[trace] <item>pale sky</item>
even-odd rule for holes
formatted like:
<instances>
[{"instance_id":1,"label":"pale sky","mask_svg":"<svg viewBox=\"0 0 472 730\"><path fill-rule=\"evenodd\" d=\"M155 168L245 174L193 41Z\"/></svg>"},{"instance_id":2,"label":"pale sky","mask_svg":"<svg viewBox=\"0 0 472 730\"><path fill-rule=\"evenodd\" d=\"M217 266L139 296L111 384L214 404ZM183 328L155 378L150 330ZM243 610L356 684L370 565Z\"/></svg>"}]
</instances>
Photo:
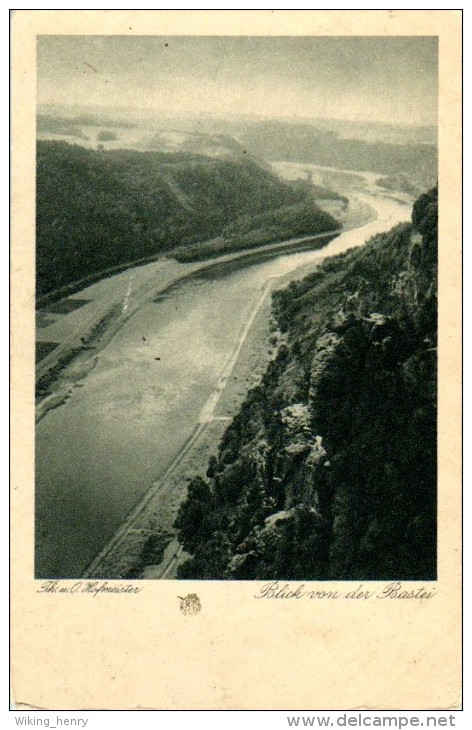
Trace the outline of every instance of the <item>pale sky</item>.
<instances>
[{"instance_id":1,"label":"pale sky","mask_svg":"<svg viewBox=\"0 0 472 730\"><path fill-rule=\"evenodd\" d=\"M185 115L198 114L224 116L255 114L266 117L311 118L335 118L424 125L437 124L437 39L433 37L272 37L98 36L39 36L38 41L38 104L71 104L95 106L145 108Z\"/></svg>"}]
</instances>

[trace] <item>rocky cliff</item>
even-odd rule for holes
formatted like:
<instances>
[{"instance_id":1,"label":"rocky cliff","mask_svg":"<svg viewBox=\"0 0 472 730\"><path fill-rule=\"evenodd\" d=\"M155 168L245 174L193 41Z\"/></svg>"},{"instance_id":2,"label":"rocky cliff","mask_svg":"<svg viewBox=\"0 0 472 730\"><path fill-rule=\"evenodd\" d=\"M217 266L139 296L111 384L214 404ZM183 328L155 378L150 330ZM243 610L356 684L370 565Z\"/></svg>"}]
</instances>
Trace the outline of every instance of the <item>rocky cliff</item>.
<instances>
[{"instance_id":1,"label":"rocky cliff","mask_svg":"<svg viewBox=\"0 0 472 730\"><path fill-rule=\"evenodd\" d=\"M326 260L314 274L274 295L274 311L283 342L259 386L250 391L242 409L225 433L217 458L211 461L206 480L194 478L176 521L182 544L194 556L180 567L181 578L278 579L435 579L436 569L436 472L437 188L416 201L411 221L373 238L362 248Z\"/></svg>"}]
</instances>

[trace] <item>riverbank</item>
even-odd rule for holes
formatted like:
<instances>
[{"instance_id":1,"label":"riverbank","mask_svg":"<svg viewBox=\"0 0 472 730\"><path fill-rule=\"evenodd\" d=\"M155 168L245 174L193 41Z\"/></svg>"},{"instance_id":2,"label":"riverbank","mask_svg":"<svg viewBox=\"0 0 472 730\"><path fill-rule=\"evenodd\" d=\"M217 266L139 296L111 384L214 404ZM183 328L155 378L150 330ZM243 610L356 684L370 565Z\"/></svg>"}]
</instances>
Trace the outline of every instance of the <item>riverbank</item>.
<instances>
[{"instance_id":1,"label":"riverbank","mask_svg":"<svg viewBox=\"0 0 472 730\"><path fill-rule=\"evenodd\" d=\"M256 390L250 392L233 420L205 477L193 479L178 514L179 541L192 558L178 569L177 578L192 580L261 580L280 575L292 580L389 580L393 575L404 580L434 580L436 576L436 510L437 316L437 187L415 201L410 221L404 221L371 238L365 246L325 260L316 273L279 291L274 298L274 316L287 341ZM391 505L397 517L392 522Z\"/></svg>"},{"instance_id":2,"label":"riverbank","mask_svg":"<svg viewBox=\"0 0 472 730\"><path fill-rule=\"evenodd\" d=\"M238 412L247 395L247 391L259 383L270 360L274 358L283 338L276 329L271 311L271 297L263 294L255 312L251 314L243 332L244 338L230 360L223 370L225 382L214 393L217 403L210 398L202 413L211 411L197 427L174 463L161 479L154 483L142 501L128 517L114 537L85 573L86 577L104 578L108 576L159 579L175 577L178 567L187 557L176 540L176 532L173 526L178 509L186 494L188 481L196 475L205 476L210 457L216 454L217 447L228 425ZM293 271L284 276L276 277L267 285L267 295L275 288L281 288L293 278ZM312 271L315 265L311 262L296 271L301 277Z\"/></svg>"},{"instance_id":3,"label":"riverbank","mask_svg":"<svg viewBox=\"0 0 472 730\"><path fill-rule=\"evenodd\" d=\"M160 260L148 265L150 277L145 267L138 267L144 280L141 286L134 284L132 298L129 285L124 293L122 284L134 275L123 272L108 279L109 308L98 303L90 317L87 310L93 309L96 292L105 281L99 282L76 293L76 299L83 299L88 302L84 312L76 311L68 314L69 319L74 319L69 335L37 365L36 372L37 384L36 423L51 410L65 403L74 389L96 364L98 354L140 307L155 296L163 296L173 286L200 271L219 268L222 272L228 266L253 264L289 251L322 248L341 232L362 226L375 218L375 211L364 202L357 201L351 205L351 211L343 229L254 248L242 250L196 262L182 263L169 259ZM54 334L54 324L47 329ZM113 278L118 284L118 292L114 284ZM47 316L47 309L40 312ZM45 336L41 327L40 334Z\"/></svg>"},{"instance_id":4,"label":"riverbank","mask_svg":"<svg viewBox=\"0 0 472 730\"><path fill-rule=\"evenodd\" d=\"M271 282L250 315L234 351L222 370L216 391L210 397L200 413L199 422L177 457L163 476L152 485L143 499L127 518L113 538L83 575L95 578L113 577L120 578L174 578L178 565L188 556L179 547L173 525L179 506L186 495L188 482L196 474L205 474L210 457L216 454L217 447L229 423L239 410L250 388L258 384L269 362L273 358L279 335L274 332L270 294L276 282ZM158 550L151 550L156 545Z\"/></svg>"},{"instance_id":5,"label":"riverbank","mask_svg":"<svg viewBox=\"0 0 472 730\"><path fill-rule=\"evenodd\" d=\"M159 565L164 551L167 564L174 556L172 523L186 493L188 478L205 471L231 418L236 414L250 387L258 382L276 347L276 333L270 331L270 296L260 286L273 279L270 288L283 286L283 274L289 280L303 276L324 257L363 243L368 237L399 219L399 207L381 204L382 220L342 234L321 250L296 252L289 243L285 252L260 251L258 259L219 261L189 275L157 295L153 278L148 276L148 300L113 334L106 348L103 344L110 334L109 330L95 352L85 353L83 360L99 355L92 368L63 406L52 410L37 433L37 575L72 578L83 573L88 561L87 575L114 577L153 573L152 577L172 577L176 565ZM127 279L121 281L122 304L130 288ZM131 308L137 303L131 295L126 301ZM60 507L61 518L55 516Z\"/></svg>"}]
</instances>

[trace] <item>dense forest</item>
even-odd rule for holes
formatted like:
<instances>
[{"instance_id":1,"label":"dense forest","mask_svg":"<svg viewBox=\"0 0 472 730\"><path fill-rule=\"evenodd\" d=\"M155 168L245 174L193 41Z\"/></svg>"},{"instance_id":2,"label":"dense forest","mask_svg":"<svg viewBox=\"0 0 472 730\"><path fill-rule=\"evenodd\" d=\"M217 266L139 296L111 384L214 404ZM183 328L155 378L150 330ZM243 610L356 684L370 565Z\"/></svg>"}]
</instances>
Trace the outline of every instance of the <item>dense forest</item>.
<instances>
[{"instance_id":1,"label":"dense forest","mask_svg":"<svg viewBox=\"0 0 472 730\"><path fill-rule=\"evenodd\" d=\"M127 150L92 150L62 142L39 141L37 145L37 196L36 229L37 293L38 297L73 282L117 266L167 252L177 247L186 250L193 244L219 236L223 230L231 231L230 248L258 245L293 235L310 235L339 227L334 219L317 208L309 191L282 181L248 156L243 159L217 159L190 153L143 152ZM252 229L260 227L260 235L251 236ZM247 237L240 243L238 233ZM290 206L295 206L293 216Z\"/></svg>"},{"instance_id":2,"label":"dense forest","mask_svg":"<svg viewBox=\"0 0 472 730\"><path fill-rule=\"evenodd\" d=\"M193 477L176 521L182 546L193 556L180 566L178 577L203 579L424 580L436 578L436 413L437 315L437 187L416 201L411 221L372 238L364 247L325 260L316 272L273 296L280 346L260 385L250 391L245 402L223 437L217 457L211 458L206 478Z\"/></svg>"},{"instance_id":3,"label":"dense forest","mask_svg":"<svg viewBox=\"0 0 472 730\"><path fill-rule=\"evenodd\" d=\"M175 249L175 256L177 260L183 262L198 260L208 258L241 249L246 249L291 239L307 237L317 232L328 232L340 227L331 215L319 209L310 196L301 203L289 206L285 206L259 214L242 216L222 229L220 236L189 247ZM311 243L312 249L326 245L327 239L325 237Z\"/></svg>"}]
</instances>

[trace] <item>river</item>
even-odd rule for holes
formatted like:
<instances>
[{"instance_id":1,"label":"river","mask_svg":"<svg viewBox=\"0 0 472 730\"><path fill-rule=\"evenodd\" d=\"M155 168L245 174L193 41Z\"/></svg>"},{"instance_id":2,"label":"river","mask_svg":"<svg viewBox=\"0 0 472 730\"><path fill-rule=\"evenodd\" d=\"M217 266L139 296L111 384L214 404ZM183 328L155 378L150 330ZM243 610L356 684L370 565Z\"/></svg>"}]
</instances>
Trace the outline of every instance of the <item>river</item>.
<instances>
[{"instance_id":1,"label":"river","mask_svg":"<svg viewBox=\"0 0 472 730\"><path fill-rule=\"evenodd\" d=\"M296 252L239 266L203 271L179 282L163 295L144 305L130 318L98 356L97 363L64 404L46 414L36 427L36 576L44 578L77 577L101 550L154 480L158 479L176 457L191 434L216 388L221 374L235 350L262 291L270 280L284 277L284 283L308 272L324 256L342 252L410 217L411 208L385 196L365 194L364 200L377 210L378 218L364 227L341 234L322 250ZM86 299L88 289L80 293Z\"/></svg>"}]
</instances>

